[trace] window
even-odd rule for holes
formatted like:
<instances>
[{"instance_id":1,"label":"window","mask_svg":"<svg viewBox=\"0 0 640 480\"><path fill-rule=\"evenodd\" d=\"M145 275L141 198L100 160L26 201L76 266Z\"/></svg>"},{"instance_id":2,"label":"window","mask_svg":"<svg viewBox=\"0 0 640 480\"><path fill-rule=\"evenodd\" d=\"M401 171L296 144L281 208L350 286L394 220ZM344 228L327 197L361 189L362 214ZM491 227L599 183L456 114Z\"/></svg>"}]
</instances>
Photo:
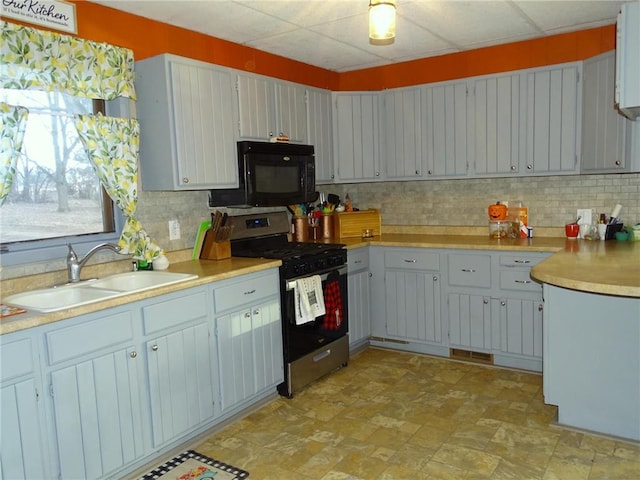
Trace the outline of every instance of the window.
<instances>
[{"instance_id":1,"label":"window","mask_svg":"<svg viewBox=\"0 0 640 480\"><path fill-rule=\"evenodd\" d=\"M12 189L0 211L0 243L2 247L2 265L9 265L65 257L67 243L80 244L85 242L92 245L100 241L117 241L119 234L115 225L121 226L118 210L102 187L79 138L74 122L74 114L104 112L106 102L74 97L63 93L31 90L0 89L0 100L13 105L20 105L28 108L29 112L22 150L18 161Z\"/></svg>"}]
</instances>

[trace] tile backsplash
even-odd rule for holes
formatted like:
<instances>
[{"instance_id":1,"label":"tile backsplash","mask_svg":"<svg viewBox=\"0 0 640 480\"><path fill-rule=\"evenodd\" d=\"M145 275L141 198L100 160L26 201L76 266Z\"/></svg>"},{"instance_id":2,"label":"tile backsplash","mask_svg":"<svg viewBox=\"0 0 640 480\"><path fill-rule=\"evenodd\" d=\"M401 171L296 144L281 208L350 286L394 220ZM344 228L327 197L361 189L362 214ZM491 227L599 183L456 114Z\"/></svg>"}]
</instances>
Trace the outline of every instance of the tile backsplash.
<instances>
[{"instance_id":1,"label":"tile backsplash","mask_svg":"<svg viewBox=\"0 0 640 480\"><path fill-rule=\"evenodd\" d=\"M348 192L355 207L363 209L375 208L380 210L383 225L435 226L440 225L471 226L487 226L487 207L496 201L521 200L529 209L529 223L535 227L559 227L574 219L578 208L592 208L596 214L603 213L609 214L617 202L623 206L621 220L628 224L640 223L640 174L611 174L605 175L551 176L547 177L443 180L369 183L318 186L319 191L338 194L343 200ZM167 252L193 248L198 225L209 218L208 192L151 192L141 191L136 214L151 237ZM54 262L3 268L0 274L2 280L65 269L64 258ZM168 220L176 219L180 222L181 239L169 240ZM258 212L269 209L219 209L233 215ZM108 252L97 261L109 261L122 258Z\"/></svg>"}]
</instances>

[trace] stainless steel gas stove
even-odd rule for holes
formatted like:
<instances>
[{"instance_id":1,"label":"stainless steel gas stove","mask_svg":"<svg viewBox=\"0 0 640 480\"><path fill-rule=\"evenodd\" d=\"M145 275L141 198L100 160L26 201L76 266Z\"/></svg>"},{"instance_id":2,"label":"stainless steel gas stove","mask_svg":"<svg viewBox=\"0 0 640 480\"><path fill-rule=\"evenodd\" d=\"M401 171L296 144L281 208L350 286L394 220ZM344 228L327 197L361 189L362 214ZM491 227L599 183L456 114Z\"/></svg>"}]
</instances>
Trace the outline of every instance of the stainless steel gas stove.
<instances>
[{"instance_id":1,"label":"stainless steel gas stove","mask_svg":"<svg viewBox=\"0 0 640 480\"><path fill-rule=\"evenodd\" d=\"M230 217L229 221L234 227L231 245L232 256L272 258L281 260L280 275L280 287L282 312L283 353L285 369L285 381L277 388L281 395L290 397L313 381L342 366L346 366L349 358L348 330L347 253L344 245L331 243L301 243L288 241L290 221L286 212L274 212L263 214L253 214ZM326 313L302 324L296 316L296 287L298 280L309 278L316 275L320 277Z\"/></svg>"}]
</instances>

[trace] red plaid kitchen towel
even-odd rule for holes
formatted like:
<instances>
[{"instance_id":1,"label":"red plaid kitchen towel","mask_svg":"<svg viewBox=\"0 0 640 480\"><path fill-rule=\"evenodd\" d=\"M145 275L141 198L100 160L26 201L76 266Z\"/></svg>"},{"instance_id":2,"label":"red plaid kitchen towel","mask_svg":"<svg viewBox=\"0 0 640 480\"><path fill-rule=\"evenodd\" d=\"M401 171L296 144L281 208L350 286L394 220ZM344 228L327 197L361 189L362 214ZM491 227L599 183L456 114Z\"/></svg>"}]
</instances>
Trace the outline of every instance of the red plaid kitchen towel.
<instances>
[{"instance_id":1,"label":"red plaid kitchen towel","mask_svg":"<svg viewBox=\"0 0 640 480\"><path fill-rule=\"evenodd\" d=\"M326 313L325 314L323 322L323 328L327 330L338 330L343 320L343 307L339 282L338 280L334 280L327 282L324 288L324 300Z\"/></svg>"}]
</instances>

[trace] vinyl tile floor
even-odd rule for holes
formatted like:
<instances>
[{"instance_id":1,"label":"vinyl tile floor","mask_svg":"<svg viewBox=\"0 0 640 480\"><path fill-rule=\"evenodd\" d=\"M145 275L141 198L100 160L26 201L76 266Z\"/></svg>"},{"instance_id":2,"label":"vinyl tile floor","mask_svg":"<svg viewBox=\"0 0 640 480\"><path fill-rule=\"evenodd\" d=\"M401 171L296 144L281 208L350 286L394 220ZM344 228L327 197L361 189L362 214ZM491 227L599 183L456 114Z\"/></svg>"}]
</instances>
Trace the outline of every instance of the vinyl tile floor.
<instances>
[{"instance_id":1,"label":"vinyl tile floor","mask_svg":"<svg viewBox=\"0 0 640 480\"><path fill-rule=\"evenodd\" d=\"M297 480L504 479L583 480L602 479L628 480L640 479L640 444L554 426L557 408L543 404L541 375L370 347L351 357L349 365L314 383L290 399L278 398L214 435L195 448L199 452L250 471L250 480Z\"/></svg>"}]
</instances>

